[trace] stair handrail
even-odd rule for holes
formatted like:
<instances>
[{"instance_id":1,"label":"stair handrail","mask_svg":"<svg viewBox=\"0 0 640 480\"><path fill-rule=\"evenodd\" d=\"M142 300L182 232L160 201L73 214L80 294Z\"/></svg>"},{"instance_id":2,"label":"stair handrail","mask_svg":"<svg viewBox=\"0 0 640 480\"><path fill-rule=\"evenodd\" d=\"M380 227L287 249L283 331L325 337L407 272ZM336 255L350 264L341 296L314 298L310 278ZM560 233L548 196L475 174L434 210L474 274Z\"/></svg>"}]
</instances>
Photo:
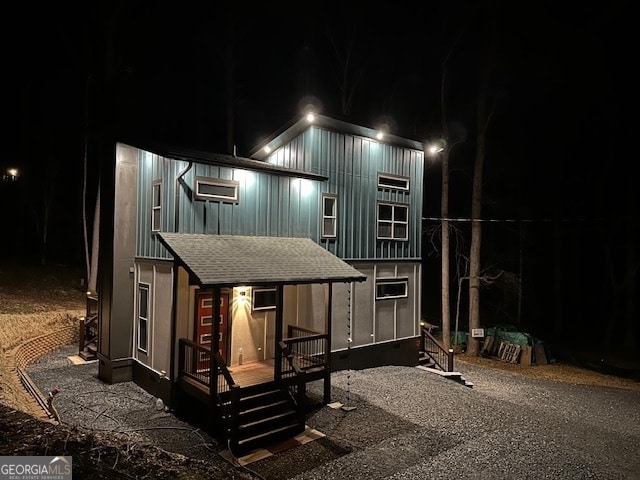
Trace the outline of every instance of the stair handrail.
<instances>
[{"instance_id":1,"label":"stair handrail","mask_svg":"<svg viewBox=\"0 0 640 480\"><path fill-rule=\"evenodd\" d=\"M284 341L280 341L278 344L284 358L286 358L289 364L297 375L303 374L305 372L300 367L290 347Z\"/></svg>"},{"instance_id":2,"label":"stair handrail","mask_svg":"<svg viewBox=\"0 0 640 480\"><path fill-rule=\"evenodd\" d=\"M289 394L295 400L296 406L296 410L298 422L304 424L305 420L306 400L306 371L300 367L292 351L285 341L278 342L278 347L281 351L282 356L286 358L294 373L293 377L295 381L290 383L287 381L286 387ZM279 378L280 382L282 382L283 378Z\"/></svg>"},{"instance_id":3,"label":"stair handrail","mask_svg":"<svg viewBox=\"0 0 640 480\"><path fill-rule=\"evenodd\" d=\"M453 349L448 350L432 335L427 327L421 325L421 334L422 350L434 363L440 370L447 372L454 372L454 356Z\"/></svg>"},{"instance_id":4,"label":"stair handrail","mask_svg":"<svg viewBox=\"0 0 640 480\"><path fill-rule=\"evenodd\" d=\"M216 366L216 374L211 376L211 381L213 385L210 385L210 391L214 393L216 402L222 412L222 417L227 419L226 429L229 441L234 445L238 438L240 403L240 386L236 384L232 376L224 359L219 352L212 352L215 366ZM229 402L225 403L220 392L218 379L220 372L226 385L226 391L230 392Z\"/></svg>"}]
</instances>

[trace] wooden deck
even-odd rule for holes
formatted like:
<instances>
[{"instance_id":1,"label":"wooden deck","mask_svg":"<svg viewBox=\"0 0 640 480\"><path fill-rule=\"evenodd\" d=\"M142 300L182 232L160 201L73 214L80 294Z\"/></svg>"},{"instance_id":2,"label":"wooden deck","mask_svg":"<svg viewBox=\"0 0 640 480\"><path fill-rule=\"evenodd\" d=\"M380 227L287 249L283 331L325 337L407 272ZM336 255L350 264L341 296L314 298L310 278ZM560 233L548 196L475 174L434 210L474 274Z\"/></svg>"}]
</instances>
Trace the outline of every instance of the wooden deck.
<instances>
[{"instance_id":1,"label":"wooden deck","mask_svg":"<svg viewBox=\"0 0 640 480\"><path fill-rule=\"evenodd\" d=\"M241 365L234 366L229 369L235 383L241 387L245 387L268 382L274 380L274 360L266 360L268 361L257 362L253 362Z\"/></svg>"}]
</instances>

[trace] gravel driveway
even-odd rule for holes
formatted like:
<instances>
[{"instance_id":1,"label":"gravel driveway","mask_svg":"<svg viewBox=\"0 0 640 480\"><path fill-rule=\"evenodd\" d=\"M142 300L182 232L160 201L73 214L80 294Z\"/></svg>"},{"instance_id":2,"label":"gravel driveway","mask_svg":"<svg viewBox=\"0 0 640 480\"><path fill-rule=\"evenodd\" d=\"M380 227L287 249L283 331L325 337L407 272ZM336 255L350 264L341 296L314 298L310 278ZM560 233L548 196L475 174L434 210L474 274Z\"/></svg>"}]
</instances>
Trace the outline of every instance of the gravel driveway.
<instances>
[{"instance_id":1,"label":"gravel driveway","mask_svg":"<svg viewBox=\"0 0 640 480\"><path fill-rule=\"evenodd\" d=\"M640 392L613 388L577 385L534 379L517 374L461 363L457 368L475 385L471 388L417 368L392 366L365 370L335 372L332 377L332 400L354 408L349 411L322 406L308 415L307 424L327 436L251 463L246 467L258 479L394 479L640 479ZM64 422L101 430L117 431L153 442L167 450L216 462L226 462L219 454L226 449L207 435L156 407L155 399L131 382L107 386L97 379L97 364L72 365L67 356L77 354L77 347L69 346L43 357L29 368L29 375L44 393L58 385L62 390L54 402ZM322 385L316 382L309 387L310 396L321 399Z\"/></svg>"}]
</instances>

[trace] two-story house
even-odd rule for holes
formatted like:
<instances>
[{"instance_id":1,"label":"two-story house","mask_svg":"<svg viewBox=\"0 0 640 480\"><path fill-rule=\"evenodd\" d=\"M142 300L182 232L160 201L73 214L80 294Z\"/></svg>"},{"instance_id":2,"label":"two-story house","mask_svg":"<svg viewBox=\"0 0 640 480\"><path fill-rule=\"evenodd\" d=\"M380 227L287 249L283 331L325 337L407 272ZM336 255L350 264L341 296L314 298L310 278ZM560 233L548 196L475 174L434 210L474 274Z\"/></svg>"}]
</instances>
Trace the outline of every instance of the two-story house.
<instances>
[{"instance_id":1,"label":"two-story house","mask_svg":"<svg viewBox=\"0 0 640 480\"><path fill-rule=\"evenodd\" d=\"M155 146L115 144L111 162L107 156L101 167L101 223L98 350L99 377L109 383L133 380L187 418L197 418L239 453L304 430L305 386L309 381L323 381L325 403L330 401L330 372L343 369L372 367L387 364L416 365L418 358L421 300L421 227L424 156L423 144L323 116L303 117L266 142L248 158Z\"/></svg>"}]
</instances>

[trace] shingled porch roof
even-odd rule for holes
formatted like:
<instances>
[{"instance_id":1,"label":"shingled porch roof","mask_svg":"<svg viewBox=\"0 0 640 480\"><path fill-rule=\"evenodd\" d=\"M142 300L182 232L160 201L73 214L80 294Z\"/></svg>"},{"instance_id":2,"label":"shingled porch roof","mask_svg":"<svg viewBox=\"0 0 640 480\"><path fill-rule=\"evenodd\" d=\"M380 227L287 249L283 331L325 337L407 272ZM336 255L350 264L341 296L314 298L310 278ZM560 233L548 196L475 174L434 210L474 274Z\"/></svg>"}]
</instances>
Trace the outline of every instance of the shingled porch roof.
<instances>
[{"instance_id":1,"label":"shingled porch roof","mask_svg":"<svg viewBox=\"0 0 640 480\"><path fill-rule=\"evenodd\" d=\"M290 284L365 281L366 276L310 239L305 238L198 234L161 232L156 235L178 263L187 269L201 287L245 285Z\"/></svg>"}]
</instances>

